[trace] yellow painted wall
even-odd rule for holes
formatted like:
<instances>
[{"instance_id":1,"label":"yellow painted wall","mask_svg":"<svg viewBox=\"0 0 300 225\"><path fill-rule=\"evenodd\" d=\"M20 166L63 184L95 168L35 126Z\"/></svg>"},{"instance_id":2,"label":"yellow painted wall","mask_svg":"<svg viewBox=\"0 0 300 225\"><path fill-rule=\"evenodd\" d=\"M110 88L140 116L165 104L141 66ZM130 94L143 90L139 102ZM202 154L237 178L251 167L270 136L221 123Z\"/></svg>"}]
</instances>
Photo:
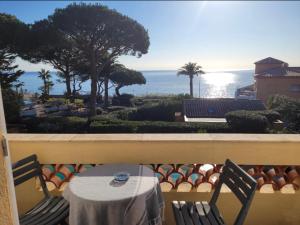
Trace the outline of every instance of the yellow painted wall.
<instances>
[{"instance_id":1,"label":"yellow painted wall","mask_svg":"<svg viewBox=\"0 0 300 225\"><path fill-rule=\"evenodd\" d=\"M259 135L227 134L107 134L84 135L80 134L66 135L53 134L48 135L12 134L8 136L10 145L12 161L18 160L33 153L37 154L41 163L119 163L123 162L130 163L141 163L145 164L154 163L223 163L227 157L240 164L300 165L300 135ZM246 225L261 224L266 225L289 224L293 225L300 224L300 194L298 190L295 194L265 194L257 193L247 219ZM174 224L170 204L171 200L201 200L210 198L210 193L198 193L194 192L184 193L171 192L164 194L166 201L166 225ZM34 182L28 184L16 190L20 213L30 207L41 197L39 192L34 188ZM219 205L230 225L234 218L235 202L230 194L223 194Z\"/></svg>"}]
</instances>

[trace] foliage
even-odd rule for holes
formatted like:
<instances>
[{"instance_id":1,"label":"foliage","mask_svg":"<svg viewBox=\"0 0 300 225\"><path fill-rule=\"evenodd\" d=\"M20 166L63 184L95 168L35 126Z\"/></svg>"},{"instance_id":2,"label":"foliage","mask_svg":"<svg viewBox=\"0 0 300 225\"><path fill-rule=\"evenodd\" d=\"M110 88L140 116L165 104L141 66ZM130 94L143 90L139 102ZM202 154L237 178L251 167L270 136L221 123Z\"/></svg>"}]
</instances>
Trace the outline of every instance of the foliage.
<instances>
[{"instance_id":1,"label":"foliage","mask_svg":"<svg viewBox=\"0 0 300 225\"><path fill-rule=\"evenodd\" d=\"M152 121L129 121L110 118L103 116L96 116L92 118L91 117L90 126L86 118L76 117L58 117L36 118L32 118L24 119L23 123L25 124L28 133L197 133L201 132L218 133L227 133L231 131L226 124L214 123L194 123L174 122Z\"/></svg>"},{"instance_id":2,"label":"foliage","mask_svg":"<svg viewBox=\"0 0 300 225\"><path fill-rule=\"evenodd\" d=\"M136 113L136 108L128 108L130 109L126 109L118 111L114 114L115 116L115 118L122 120L134 120L134 116Z\"/></svg>"},{"instance_id":3,"label":"foliage","mask_svg":"<svg viewBox=\"0 0 300 225\"><path fill-rule=\"evenodd\" d=\"M226 124L216 123L194 123L174 122L152 121L127 121L121 120L109 119L102 117L96 117L92 122L90 126L89 133L197 133L201 132L222 133L226 133L231 132Z\"/></svg>"},{"instance_id":4,"label":"foliage","mask_svg":"<svg viewBox=\"0 0 300 225\"><path fill-rule=\"evenodd\" d=\"M21 70L15 70L19 67L17 65L13 65L17 56L14 54L9 53L5 53L5 52L0 50L0 83L2 88L5 89L9 89L15 87L17 88L22 86L23 84L17 79L25 72Z\"/></svg>"},{"instance_id":5,"label":"foliage","mask_svg":"<svg viewBox=\"0 0 300 225\"><path fill-rule=\"evenodd\" d=\"M170 97L171 100L180 101L187 99L191 99L192 97L188 94L177 94L179 95L174 95Z\"/></svg>"},{"instance_id":6,"label":"foliage","mask_svg":"<svg viewBox=\"0 0 300 225\"><path fill-rule=\"evenodd\" d=\"M138 120L140 121L144 120L157 121L174 121L175 119L175 112L182 111L182 102L180 101L160 101L162 102L151 104L147 104L141 107L140 107L134 112L130 115L130 119L133 120Z\"/></svg>"},{"instance_id":7,"label":"foliage","mask_svg":"<svg viewBox=\"0 0 300 225\"><path fill-rule=\"evenodd\" d=\"M194 76L198 76L200 74L204 74L205 72L203 71L201 66L197 65L197 63L192 63L190 62L181 67L177 73L178 77L180 75L185 75L189 77L190 81L190 96L193 97L193 80Z\"/></svg>"},{"instance_id":8,"label":"foliage","mask_svg":"<svg viewBox=\"0 0 300 225\"><path fill-rule=\"evenodd\" d=\"M300 101L297 99L291 98L286 96L278 95L273 95L275 96L271 96L268 100L268 107L273 110L275 110L280 113L281 116L286 125L286 129L291 132L300 132Z\"/></svg>"},{"instance_id":9,"label":"foliage","mask_svg":"<svg viewBox=\"0 0 300 225\"><path fill-rule=\"evenodd\" d=\"M21 95L14 91L10 89L2 89L2 95L4 107L4 111L7 124L8 123L15 123L19 121L20 117L20 110L22 102L22 95Z\"/></svg>"},{"instance_id":10,"label":"foliage","mask_svg":"<svg viewBox=\"0 0 300 225\"><path fill-rule=\"evenodd\" d=\"M268 126L268 119L263 115L254 111L238 110L240 111L234 111L230 112L225 115L227 122L229 126L232 130L236 132L249 133L265 133Z\"/></svg>"},{"instance_id":11,"label":"foliage","mask_svg":"<svg viewBox=\"0 0 300 225\"><path fill-rule=\"evenodd\" d=\"M119 96L114 96L112 100L112 104L115 105L126 106L130 107L134 106L134 103L133 96L128 94L123 94Z\"/></svg>"},{"instance_id":12,"label":"foliage","mask_svg":"<svg viewBox=\"0 0 300 225\"><path fill-rule=\"evenodd\" d=\"M87 118L76 117L72 116L74 117L56 117L34 118L28 118L23 120L23 122L26 126L27 132L32 133L84 133L87 128Z\"/></svg>"},{"instance_id":13,"label":"foliage","mask_svg":"<svg viewBox=\"0 0 300 225\"><path fill-rule=\"evenodd\" d=\"M77 48L73 48L72 40L64 37L53 25L48 19L42 19L44 20L37 21L32 25L30 27L30 31L26 38L28 39L27 44L22 50L24 59L28 60L33 63L37 63L42 62L52 65L57 71L57 75L60 77L59 81L66 84L66 96L73 102L73 96L76 91L74 88L74 81L78 81L79 78L75 72L74 66L77 62L78 52Z\"/></svg>"},{"instance_id":14,"label":"foliage","mask_svg":"<svg viewBox=\"0 0 300 225\"><path fill-rule=\"evenodd\" d=\"M96 115L96 108L97 88L98 76L106 64L111 62L119 56L124 55L135 55L139 57L143 54L147 53L149 45L149 39L148 34L142 25L130 18L99 4L93 4L95 5L80 3L82 4L72 4L63 9L56 9L54 14L48 17L48 20L53 24L54 28L60 31L62 36L73 40L74 48L78 50L82 59L89 68L88 73L91 79L91 87L90 110L91 115Z\"/></svg>"},{"instance_id":15,"label":"foliage","mask_svg":"<svg viewBox=\"0 0 300 225\"><path fill-rule=\"evenodd\" d=\"M146 80L142 73L134 70L128 69L124 67L116 71L111 74L110 79L116 86L115 91L117 96L121 96L119 91L122 87L137 84L139 85L146 84Z\"/></svg>"},{"instance_id":16,"label":"foliage","mask_svg":"<svg viewBox=\"0 0 300 225\"><path fill-rule=\"evenodd\" d=\"M24 72L21 70L17 70L18 66L14 64L15 60L18 55L17 53L23 43L23 39L22 38L25 34L27 30L27 26L16 18L16 17L11 15L0 13L0 78L0 83L2 90L3 99L6 121L9 123L17 122L19 119L20 108L22 100L22 96L12 89L17 89L23 85L18 79Z\"/></svg>"},{"instance_id":17,"label":"foliage","mask_svg":"<svg viewBox=\"0 0 300 225\"><path fill-rule=\"evenodd\" d=\"M44 85L39 88L42 92L40 99L44 102L49 99L50 90L54 84L53 83L51 80L51 75L49 70L42 69L39 73L38 77L42 79Z\"/></svg>"},{"instance_id":18,"label":"foliage","mask_svg":"<svg viewBox=\"0 0 300 225\"><path fill-rule=\"evenodd\" d=\"M26 36L26 35L28 31L28 26L16 18L15 16L3 13L0 13L0 51L8 53L15 53L19 52L20 48L26 44L24 39L22 37Z\"/></svg>"},{"instance_id":19,"label":"foliage","mask_svg":"<svg viewBox=\"0 0 300 225\"><path fill-rule=\"evenodd\" d=\"M20 36L24 35L27 28L25 24L20 21L14 16L6 14L0 13L0 72L0 82L2 89L6 89L14 87L18 87L22 85L18 80L18 79L24 72L20 70L16 70L18 66L17 65L13 65L17 56L16 52L17 52L21 44L21 40Z\"/></svg>"},{"instance_id":20,"label":"foliage","mask_svg":"<svg viewBox=\"0 0 300 225\"><path fill-rule=\"evenodd\" d=\"M98 76L98 80L99 78L98 85L98 94L100 94L99 90L101 87L100 85L99 87L99 82L100 82L101 85L104 84L104 106L107 107L109 106L108 94L109 86L109 79L110 81L111 74L124 68L125 68L123 65L116 62L115 63L115 59L113 59L109 61L108 59L104 59L104 61L108 61L107 62L103 67L101 71Z\"/></svg>"},{"instance_id":21,"label":"foliage","mask_svg":"<svg viewBox=\"0 0 300 225\"><path fill-rule=\"evenodd\" d=\"M270 124L271 124L281 119L281 117L280 113L274 110L264 110L260 111L256 111L254 112L260 115L265 116Z\"/></svg>"}]
</instances>

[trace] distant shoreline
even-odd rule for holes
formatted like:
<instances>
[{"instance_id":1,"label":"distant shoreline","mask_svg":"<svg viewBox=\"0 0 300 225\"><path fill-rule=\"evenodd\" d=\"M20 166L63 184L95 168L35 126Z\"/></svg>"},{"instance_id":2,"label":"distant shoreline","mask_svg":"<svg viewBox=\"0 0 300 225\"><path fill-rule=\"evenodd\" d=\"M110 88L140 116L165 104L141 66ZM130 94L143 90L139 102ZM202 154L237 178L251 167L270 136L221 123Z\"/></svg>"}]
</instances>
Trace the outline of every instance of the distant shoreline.
<instances>
[{"instance_id":1,"label":"distant shoreline","mask_svg":"<svg viewBox=\"0 0 300 225\"><path fill-rule=\"evenodd\" d=\"M253 76L253 70L241 70L237 71L210 72L194 78L194 91L195 97L201 96L202 97L234 97L236 89L253 84L254 81ZM155 95L168 95L172 94L174 95L182 93L189 93L189 82L187 77L183 76L177 76L177 71L173 70L162 70L158 71L142 71L142 72L146 79L146 85L133 85L121 88L121 93L128 93L136 96ZM25 84L22 89L32 93L40 92L38 88L42 85L42 80L37 76L37 72L26 72L19 80ZM51 79L55 84L51 90L50 93L55 95L64 93L66 88L64 83L58 82L57 74L55 73L51 73L52 77ZM90 91L90 81L88 80L82 84L81 94L88 94ZM109 93L111 96L115 94L115 88L110 88Z\"/></svg>"},{"instance_id":2,"label":"distant shoreline","mask_svg":"<svg viewBox=\"0 0 300 225\"><path fill-rule=\"evenodd\" d=\"M230 70L208 70L207 73L215 73L228 72L245 71L255 71L252 69L234 69ZM178 70L175 69L171 70L167 69L165 70L138 70L136 71L145 72L174 72ZM27 73L37 73L40 71L25 71L23 75ZM56 73L57 71L52 70L52 71L50 70L51 73Z\"/></svg>"}]
</instances>

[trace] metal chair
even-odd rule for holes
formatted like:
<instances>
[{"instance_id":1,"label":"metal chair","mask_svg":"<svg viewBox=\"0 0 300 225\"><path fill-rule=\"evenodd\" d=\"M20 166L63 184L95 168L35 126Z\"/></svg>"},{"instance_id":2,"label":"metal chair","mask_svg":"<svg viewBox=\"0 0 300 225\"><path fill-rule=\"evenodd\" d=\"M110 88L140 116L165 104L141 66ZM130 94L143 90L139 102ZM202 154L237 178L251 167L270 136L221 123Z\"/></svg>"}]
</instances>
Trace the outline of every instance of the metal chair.
<instances>
[{"instance_id":1,"label":"metal chair","mask_svg":"<svg viewBox=\"0 0 300 225\"><path fill-rule=\"evenodd\" d=\"M21 225L55 225L60 224L64 225L67 224L65 221L69 214L69 205L67 201L63 197L53 196L50 195L45 182L42 175L42 171L36 155L32 155L17 162L12 165L14 181L15 186L19 185L32 178L38 177L44 194L44 198L36 205L34 207L19 218Z\"/></svg>"},{"instance_id":2,"label":"metal chair","mask_svg":"<svg viewBox=\"0 0 300 225\"><path fill-rule=\"evenodd\" d=\"M249 209L251 203L254 196L257 184L256 181L237 165L228 159L227 159L223 168L223 172L221 173L220 178L212 197L209 203L207 202L196 202L174 201L172 202L172 206L175 218L177 225L224 225L225 223L216 205L217 200L221 190L222 184L226 184L240 201L242 206L234 223L234 225L241 225L243 224Z\"/></svg>"}]
</instances>

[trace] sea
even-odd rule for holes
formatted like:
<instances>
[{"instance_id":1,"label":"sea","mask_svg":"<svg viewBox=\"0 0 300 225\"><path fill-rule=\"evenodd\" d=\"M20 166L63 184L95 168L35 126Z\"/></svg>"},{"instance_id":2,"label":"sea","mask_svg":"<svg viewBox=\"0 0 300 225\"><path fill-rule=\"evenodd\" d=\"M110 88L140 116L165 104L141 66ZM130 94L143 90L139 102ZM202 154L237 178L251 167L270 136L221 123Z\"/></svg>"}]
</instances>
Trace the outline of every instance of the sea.
<instances>
[{"instance_id":1,"label":"sea","mask_svg":"<svg viewBox=\"0 0 300 225\"><path fill-rule=\"evenodd\" d=\"M237 88L243 87L254 83L253 74L254 70L241 70L237 71L209 72L194 78L194 97L213 98L229 98L234 97ZM141 71L146 79L146 85L133 85L125 87L119 90L122 93L126 93L138 96L153 95L167 95L184 94L189 93L189 80L188 76L177 76L176 71L174 70L157 70L153 71ZM38 76L38 72L26 72L19 79L24 85L23 90L29 93L40 93L39 89L42 85L42 81ZM57 95L64 94L66 89L65 84L58 81L58 78L55 72L51 72L51 79L54 84L49 94ZM90 94L90 81L87 81L82 84L81 94ZM108 90L110 95L114 95L114 86Z\"/></svg>"}]
</instances>

